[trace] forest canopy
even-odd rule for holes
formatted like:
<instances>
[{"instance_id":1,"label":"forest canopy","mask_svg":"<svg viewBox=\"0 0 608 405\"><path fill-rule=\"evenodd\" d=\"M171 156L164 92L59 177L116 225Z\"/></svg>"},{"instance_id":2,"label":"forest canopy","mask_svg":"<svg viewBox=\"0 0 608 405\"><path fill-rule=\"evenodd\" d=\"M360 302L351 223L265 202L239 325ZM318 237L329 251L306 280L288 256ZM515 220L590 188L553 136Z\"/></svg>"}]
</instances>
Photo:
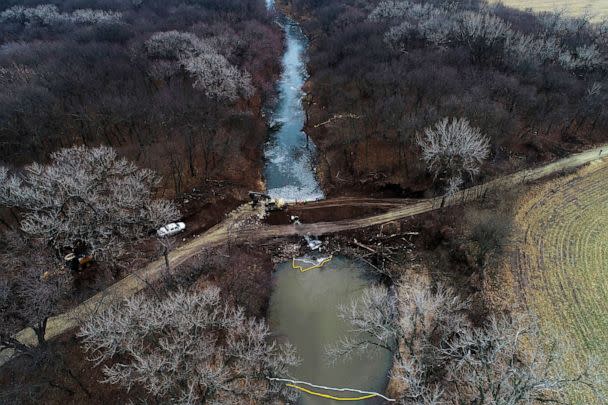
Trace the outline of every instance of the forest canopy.
<instances>
[{"instance_id":1,"label":"forest canopy","mask_svg":"<svg viewBox=\"0 0 608 405\"><path fill-rule=\"evenodd\" d=\"M262 2L253 0L205 1L157 1L76 0L72 1L0 1L0 83L3 90L0 96L0 152L4 164L20 165L34 161L42 162L53 151L76 144L91 146L102 144L111 147L162 175L169 193L179 193L220 172L227 179L251 188L260 172L261 145L265 139L265 124L259 114L261 107L274 95L273 83L279 71L279 56L282 48L280 28L273 23Z\"/></svg>"},{"instance_id":2,"label":"forest canopy","mask_svg":"<svg viewBox=\"0 0 608 405\"><path fill-rule=\"evenodd\" d=\"M373 1L339 0L335 1L293 0L293 9L297 14L313 16L304 20L304 29L312 39L310 58L309 134L318 142L328 188L335 190L357 186L398 189L403 194L414 196L429 188L435 174L426 167L415 139L444 120L465 119L490 140L490 155L481 168L479 181L498 173L512 170L581 149L586 145L603 141L608 127L608 113L604 106L608 98L608 23L590 20L588 16L572 17L557 13L531 13L481 1L441 1L391 0ZM359 118L332 121L330 125L317 125L335 116L351 116ZM442 189L450 181L447 177L436 183Z\"/></svg>"}]
</instances>

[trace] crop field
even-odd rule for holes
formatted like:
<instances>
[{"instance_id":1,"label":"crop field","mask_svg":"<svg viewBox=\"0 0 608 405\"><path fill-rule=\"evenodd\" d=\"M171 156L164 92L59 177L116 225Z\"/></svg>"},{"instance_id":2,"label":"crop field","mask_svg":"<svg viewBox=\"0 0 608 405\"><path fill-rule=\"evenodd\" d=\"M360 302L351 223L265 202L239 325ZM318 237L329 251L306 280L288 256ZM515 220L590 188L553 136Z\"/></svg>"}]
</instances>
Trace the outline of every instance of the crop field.
<instances>
[{"instance_id":1,"label":"crop field","mask_svg":"<svg viewBox=\"0 0 608 405\"><path fill-rule=\"evenodd\" d=\"M562 10L572 15L579 15L588 12L596 19L604 17L608 17L608 0L523 0L502 0L501 2L508 6L524 9L530 8L536 11L560 11Z\"/></svg>"},{"instance_id":2,"label":"crop field","mask_svg":"<svg viewBox=\"0 0 608 405\"><path fill-rule=\"evenodd\" d=\"M520 297L531 311L536 314L547 337L558 338L574 350L558 366L574 372L591 357L598 358L597 371L608 376L608 162L596 162L574 175L548 183L539 190L526 196L516 215L516 222L523 233L514 247L516 252L515 274L518 279ZM590 392L574 391L569 393L572 403L594 403Z\"/></svg>"}]
</instances>

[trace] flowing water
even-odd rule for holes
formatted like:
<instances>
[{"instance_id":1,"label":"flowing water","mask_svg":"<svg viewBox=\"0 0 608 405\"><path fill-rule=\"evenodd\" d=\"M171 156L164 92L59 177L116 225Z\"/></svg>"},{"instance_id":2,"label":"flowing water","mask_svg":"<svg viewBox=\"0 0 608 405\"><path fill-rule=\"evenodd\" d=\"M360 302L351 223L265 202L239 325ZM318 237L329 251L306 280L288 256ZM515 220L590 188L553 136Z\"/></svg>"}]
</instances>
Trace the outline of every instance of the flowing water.
<instances>
[{"instance_id":1,"label":"flowing water","mask_svg":"<svg viewBox=\"0 0 608 405\"><path fill-rule=\"evenodd\" d=\"M336 257L322 267L303 272L293 268L290 261L278 266L273 276L273 290L270 302L269 319L272 330L280 338L286 339L295 346L302 363L291 371L292 378L320 385L339 388L343 387L382 392L385 388L392 357L390 353L373 351L331 365L325 354L325 347L347 337L355 338L348 325L338 317L338 304L346 304L360 296L362 292L371 283L363 266L343 257ZM277 20L284 30L286 45L282 61L283 73L279 82L279 99L271 115L271 126L277 127L270 135L265 151L266 162L265 173L267 192L273 197L293 201L316 200L324 197L316 178L314 166L315 147L302 130L305 122L305 114L302 104L304 94L302 87L307 77L305 58L307 43L306 38L297 23L281 15ZM343 403L302 393L300 403L308 405ZM339 393L314 389L318 391L341 397L359 396L361 394ZM376 399L355 402L359 404L383 403ZM267 0L268 8L273 8L273 0Z\"/></svg>"},{"instance_id":2,"label":"flowing water","mask_svg":"<svg viewBox=\"0 0 608 405\"><path fill-rule=\"evenodd\" d=\"M264 171L264 175L268 194L275 198L281 198L287 201L304 201L322 199L324 195L316 179L314 160L315 162L316 149L303 130L305 119L305 112L302 105L303 98L305 94L302 88L307 77L304 55L307 45L307 41L298 24L283 15L277 21L283 27L285 35L285 50L282 60L283 72L278 84L279 97L270 118L270 124L273 129L265 148L266 165ZM273 3L266 3L271 8Z\"/></svg>"}]
</instances>

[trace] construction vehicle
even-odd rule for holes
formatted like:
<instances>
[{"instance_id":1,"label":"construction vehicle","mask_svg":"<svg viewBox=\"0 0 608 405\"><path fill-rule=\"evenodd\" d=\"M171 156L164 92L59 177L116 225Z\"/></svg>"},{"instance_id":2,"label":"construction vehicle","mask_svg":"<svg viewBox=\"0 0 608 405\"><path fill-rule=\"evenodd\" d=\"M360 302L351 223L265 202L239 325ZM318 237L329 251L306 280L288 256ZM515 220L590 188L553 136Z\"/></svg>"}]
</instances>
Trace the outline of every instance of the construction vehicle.
<instances>
[{"instance_id":1,"label":"construction vehicle","mask_svg":"<svg viewBox=\"0 0 608 405\"><path fill-rule=\"evenodd\" d=\"M84 253L78 255L74 253L68 253L64 258L65 266L73 272L79 272L89 267L92 263L94 259L93 255Z\"/></svg>"},{"instance_id":2,"label":"construction vehicle","mask_svg":"<svg viewBox=\"0 0 608 405\"><path fill-rule=\"evenodd\" d=\"M287 206L284 200L280 198L274 199L270 195L259 192L250 191L249 196L252 202L252 206L255 207L259 204L264 204L267 212L278 211L282 210Z\"/></svg>"},{"instance_id":3,"label":"construction vehicle","mask_svg":"<svg viewBox=\"0 0 608 405\"><path fill-rule=\"evenodd\" d=\"M275 211L280 211L285 209L286 208L286 204L284 200L281 198L277 198L279 199L271 199L267 202L266 203L266 211L270 212Z\"/></svg>"}]
</instances>

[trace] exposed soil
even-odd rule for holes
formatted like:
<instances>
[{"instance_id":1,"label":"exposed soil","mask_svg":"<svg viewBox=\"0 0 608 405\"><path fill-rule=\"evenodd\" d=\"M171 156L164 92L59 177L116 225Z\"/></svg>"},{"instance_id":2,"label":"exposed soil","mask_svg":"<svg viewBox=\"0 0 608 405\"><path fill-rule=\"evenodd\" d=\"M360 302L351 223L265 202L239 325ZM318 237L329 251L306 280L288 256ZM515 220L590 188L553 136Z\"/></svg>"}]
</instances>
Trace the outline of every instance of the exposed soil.
<instances>
[{"instance_id":1,"label":"exposed soil","mask_svg":"<svg viewBox=\"0 0 608 405\"><path fill-rule=\"evenodd\" d=\"M271 212L265 221L270 225L283 225L292 223L291 216L297 216L301 222L306 223L322 222L361 218L368 216L386 212L387 208L353 206L349 205L344 205L337 207L321 207L314 209L306 209L306 207L295 206L289 207L284 211Z\"/></svg>"}]
</instances>

